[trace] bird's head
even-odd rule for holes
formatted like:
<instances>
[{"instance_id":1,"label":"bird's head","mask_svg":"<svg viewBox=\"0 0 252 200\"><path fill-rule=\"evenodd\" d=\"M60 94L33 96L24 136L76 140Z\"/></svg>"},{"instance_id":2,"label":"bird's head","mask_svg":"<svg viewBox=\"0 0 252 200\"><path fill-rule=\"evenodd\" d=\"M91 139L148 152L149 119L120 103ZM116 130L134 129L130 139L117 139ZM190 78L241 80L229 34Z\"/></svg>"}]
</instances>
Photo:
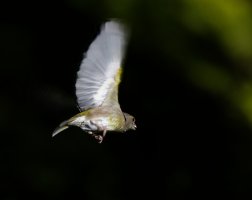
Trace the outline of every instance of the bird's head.
<instances>
[{"instance_id":1,"label":"bird's head","mask_svg":"<svg viewBox=\"0 0 252 200\"><path fill-rule=\"evenodd\" d=\"M128 129L136 130L137 127L135 123L135 118L129 114L128 113L124 113L125 121L125 130L130 130Z\"/></svg>"}]
</instances>

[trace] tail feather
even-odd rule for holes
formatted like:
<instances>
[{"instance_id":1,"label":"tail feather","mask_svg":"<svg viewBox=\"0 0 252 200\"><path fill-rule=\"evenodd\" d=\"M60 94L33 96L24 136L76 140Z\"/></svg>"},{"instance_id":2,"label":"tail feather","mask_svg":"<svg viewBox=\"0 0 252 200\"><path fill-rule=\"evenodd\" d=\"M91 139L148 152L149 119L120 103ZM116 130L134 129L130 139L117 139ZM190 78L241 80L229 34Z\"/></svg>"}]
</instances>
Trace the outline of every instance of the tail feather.
<instances>
[{"instance_id":1,"label":"tail feather","mask_svg":"<svg viewBox=\"0 0 252 200\"><path fill-rule=\"evenodd\" d=\"M56 135L69 127L68 125L68 121L65 121L61 123L54 131L52 135L53 138L55 135Z\"/></svg>"}]
</instances>

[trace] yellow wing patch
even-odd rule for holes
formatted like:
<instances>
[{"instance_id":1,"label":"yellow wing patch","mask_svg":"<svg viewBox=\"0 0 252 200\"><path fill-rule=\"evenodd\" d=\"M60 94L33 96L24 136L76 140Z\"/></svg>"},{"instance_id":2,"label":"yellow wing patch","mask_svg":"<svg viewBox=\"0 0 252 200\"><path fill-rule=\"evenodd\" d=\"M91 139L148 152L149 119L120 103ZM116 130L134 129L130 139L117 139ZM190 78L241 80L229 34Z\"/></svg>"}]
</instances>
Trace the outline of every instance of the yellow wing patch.
<instances>
[{"instance_id":1,"label":"yellow wing patch","mask_svg":"<svg viewBox=\"0 0 252 200\"><path fill-rule=\"evenodd\" d=\"M118 71L115 77L115 82L116 84L114 85L118 86L120 84L123 71L123 70L121 66L118 70Z\"/></svg>"}]
</instances>

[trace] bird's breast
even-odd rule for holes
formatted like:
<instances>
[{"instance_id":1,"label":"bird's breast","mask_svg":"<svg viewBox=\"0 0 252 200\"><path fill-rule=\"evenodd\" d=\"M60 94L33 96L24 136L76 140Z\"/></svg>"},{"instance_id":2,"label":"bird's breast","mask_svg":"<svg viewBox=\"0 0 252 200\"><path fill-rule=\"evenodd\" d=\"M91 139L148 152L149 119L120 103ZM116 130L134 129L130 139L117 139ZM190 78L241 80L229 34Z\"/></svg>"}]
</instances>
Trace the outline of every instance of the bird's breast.
<instances>
[{"instance_id":1,"label":"bird's breast","mask_svg":"<svg viewBox=\"0 0 252 200\"><path fill-rule=\"evenodd\" d=\"M93 125L95 125L99 128L98 129L104 130L105 129L109 131L119 131L121 129L122 125L120 118L119 118L115 116L110 116L106 117L102 117L95 119L90 120L89 123L92 128L93 128Z\"/></svg>"},{"instance_id":2,"label":"bird's breast","mask_svg":"<svg viewBox=\"0 0 252 200\"><path fill-rule=\"evenodd\" d=\"M82 130L87 131L101 131L107 129L105 130L112 131L117 131L122 132L124 129L125 121L122 112L115 112L115 110L114 109L112 113L110 108L106 110L104 109L93 109L95 110L86 111L77 115L76 116L72 118L70 125L79 126Z\"/></svg>"}]
</instances>

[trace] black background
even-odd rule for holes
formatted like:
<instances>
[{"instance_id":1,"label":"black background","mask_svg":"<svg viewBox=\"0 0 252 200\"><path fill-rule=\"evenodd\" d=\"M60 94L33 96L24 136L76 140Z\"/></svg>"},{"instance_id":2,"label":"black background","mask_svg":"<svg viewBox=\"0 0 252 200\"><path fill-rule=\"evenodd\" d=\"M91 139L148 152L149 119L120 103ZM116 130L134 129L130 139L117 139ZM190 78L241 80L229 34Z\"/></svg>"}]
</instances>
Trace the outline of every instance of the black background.
<instances>
[{"instance_id":1,"label":"black background","mask_svg":"<svg viewBox=\"0 0 252 200\"><path fill-rule=\"evenodd\" d=\"M25 198L44 199L144 199L149 197L154 199L187 198L197 198L234 197L238 199L249 194L251 187L252 170L251 147L251 111L242 106L242 102L249 102L250 89L243 90L243 83L250 88L251 70L250 44L245 50L235 54L235 42L231 38L227 43L234 44L234 49L225 46L223 34L218 28L224 20L215 20L216 26L201 19L193 16L194 12L184 1L117 1L75 1L52 1L16 2L10 1L0 6L1 19L0 30L0 81L1 87L0 110L1 129L0 150L0 169L1 199L21 199ZM109 133L103 143L99 144L87 134L76 128L68 129L54 138L50 138L52 133L59 123L77 113L75 90L76 73L83 56L89 45L99 32L101 24L111 18L121 18L131 30L131 35L124 64L124 72L119 95L122 109L136 117L137 131L130 131L124 134ZM227 23L235 26L240 23L226 17ZM244 15L245 20L244 27L248 27L250 15ZM248 1L232 1L235 6L246 2L251 7ZM189 13L195 21L184 18L184 13ZM223 78L228 77L227 86L223 86ZM215 18L216 14L210 12L209 19ZM237 47L245 48L238 40ZM195 1L195 7L201 4Z\"/></svg>"}]
</instances>

